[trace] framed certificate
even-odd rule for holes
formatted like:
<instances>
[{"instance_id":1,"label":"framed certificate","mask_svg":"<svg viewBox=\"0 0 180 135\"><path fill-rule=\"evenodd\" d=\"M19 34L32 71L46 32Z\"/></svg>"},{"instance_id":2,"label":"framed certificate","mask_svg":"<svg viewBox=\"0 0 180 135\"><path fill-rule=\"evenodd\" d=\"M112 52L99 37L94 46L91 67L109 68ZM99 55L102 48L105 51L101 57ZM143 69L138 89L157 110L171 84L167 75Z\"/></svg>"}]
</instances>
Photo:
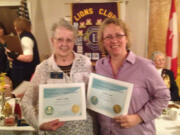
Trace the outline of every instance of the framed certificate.
<instances>
[{"instance_id":1,"label":"framed certificate","mask_svg":"<svg viewBox=\"0 0 180 135\"><path fill-rule=\"evenodd\" d=\"M58 119L61 121L83 120L86 119L86 112L85 93L85 84L83 83L68 83L62 84L46 84L40 85L39 92L39 124L56 119Z\"/></svg>"},{"instance_id":2,"label":"framed certificate","mask_svg":"<svg viewBox=\"0 0 180 135\"><path fill-rule=\"evenodd\" d=\"M127 114L131 97L132 90L133 88L133 84L117 80L116 80L106 77L92 73L91 72L88 88L87 103L87 107L92 110L107 116L112 118L119 115L123 114Z\"/></svg>"}]
</instances>

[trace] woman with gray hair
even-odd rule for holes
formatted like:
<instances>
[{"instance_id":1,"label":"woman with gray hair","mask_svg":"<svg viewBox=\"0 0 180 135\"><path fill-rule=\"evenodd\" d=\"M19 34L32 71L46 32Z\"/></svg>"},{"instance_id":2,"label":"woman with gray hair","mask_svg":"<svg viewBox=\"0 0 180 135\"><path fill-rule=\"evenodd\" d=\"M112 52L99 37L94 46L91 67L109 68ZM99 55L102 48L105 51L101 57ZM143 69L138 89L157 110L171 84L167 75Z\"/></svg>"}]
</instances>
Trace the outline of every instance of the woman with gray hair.
<instances>
[{"instance_id":1,"label":"woman with gray hair","mask_svg":"<svg viewBox=\"0 0 180 135\"><path fill-rule=\"evenodd\" d=\"M165 54L159 51L156 51L152 53L152 59L154 63L156 68L157 68L158 73L160 74L164 81L166 85L170 90L171 98L172 101L179 101L180 99L178 92L178 90L179 92L178 87L175 80L173 72L170 70L165 68L166 64L166 58Z\"/></svg>"},{"instance_id":2,"label":"woman with gray hair","mask_svg":"<svg viewBox=\"0 0 180 135\"><path fill-rule=\"evenodd\" d=\"M24 96L22 100L22 107L24 116L27 122L39 131L39 134L44 133L47 135L97 135L96 126L96 121L93 114L90 110L87 110L87 120L80 120L63 122L58 120L55 120L38 125L38 100L39 88L38 90L40 84L46 84L51 83L55 84L68 83L83 83L87 84L89 75L91 71L91 62L89 58L80 54L73 52L73 49L76 38L76 31L70 23L63 19L62 18L59 22L54 24L52 28L52 36L51 41L52 43L53 53L50 58L49 58L38 65L33 76L32 81L33 87L28 89ZM62 75L55 80L51 73L62 73Z\"/></svg>"}]
</instances>

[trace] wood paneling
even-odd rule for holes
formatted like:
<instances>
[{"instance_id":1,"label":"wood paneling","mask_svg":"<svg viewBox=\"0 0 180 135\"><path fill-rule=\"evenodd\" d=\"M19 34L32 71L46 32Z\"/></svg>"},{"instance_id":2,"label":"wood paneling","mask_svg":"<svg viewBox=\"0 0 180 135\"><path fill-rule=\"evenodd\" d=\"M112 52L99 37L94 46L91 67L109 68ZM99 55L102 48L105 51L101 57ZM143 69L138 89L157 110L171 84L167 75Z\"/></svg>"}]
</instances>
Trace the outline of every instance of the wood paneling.
<instances>
[{"instance_id":1,"label":"wood paneling","mask_svg":"<svg viewBox=\"0 0 180 135\"><path fill-rule=\"evenodd\" d=\"M18 6L0 6L0 22L2 22L5 26L7 30L8 33L12 33L11 32L15 33L14 27L13 26L13 22L14 20L17 16Z\"/></svg>"}]
</instances>

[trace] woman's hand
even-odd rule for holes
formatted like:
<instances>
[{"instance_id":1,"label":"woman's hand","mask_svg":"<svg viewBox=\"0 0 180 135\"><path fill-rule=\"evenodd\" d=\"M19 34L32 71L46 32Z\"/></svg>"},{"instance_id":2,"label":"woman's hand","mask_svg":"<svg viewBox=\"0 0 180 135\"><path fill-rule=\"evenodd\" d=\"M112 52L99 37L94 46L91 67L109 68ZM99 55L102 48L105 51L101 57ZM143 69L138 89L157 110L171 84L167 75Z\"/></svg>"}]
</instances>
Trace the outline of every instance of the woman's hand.
<instances>
[{"instance_id":1,"label":"woman's hand","mask_svg":"<svg viewBox=\"0 0 180 135\"><path fill-rule=\"evenodd\" d=\"M41 124L40 126L40 130L53 131L55 131L60 127L64 125L64 122L61 122L57 119L55 120Z\"/></svg>"},{"instance_id":2,"label":"woman's hand","mask_svg":"<svg viewBox=\"0 0 180 135\"><path fill-rule=\"evenodd\" d=\"M121 127L125 128L129 128L137 125L143 121L140 116L136 114L131 114L133 115L124 115L118 116L113 118L116 122L120 124Z\"/></svg>"},{"instance_id":3,"label":"woman's hand","mask_svg":"<svg viewBox=\"0 0 180 135\"><path fill-rule=\"evenodd\" d=\"M13 59L8 56L8 53L12 52L7 48L5 48L5 52L9 61L13 61Z\"/></svg>"},{"instance_id":4,"label":"woman's hand","mask_svg":"<svg viewBox=\"0 0 180 135\"><path fill-rule=\"evenodd\" d=\"M18 98L22 99L25 93L25 92L21 93L16 95L15 93L15 97Z\"/></svg>"}]
</instances>

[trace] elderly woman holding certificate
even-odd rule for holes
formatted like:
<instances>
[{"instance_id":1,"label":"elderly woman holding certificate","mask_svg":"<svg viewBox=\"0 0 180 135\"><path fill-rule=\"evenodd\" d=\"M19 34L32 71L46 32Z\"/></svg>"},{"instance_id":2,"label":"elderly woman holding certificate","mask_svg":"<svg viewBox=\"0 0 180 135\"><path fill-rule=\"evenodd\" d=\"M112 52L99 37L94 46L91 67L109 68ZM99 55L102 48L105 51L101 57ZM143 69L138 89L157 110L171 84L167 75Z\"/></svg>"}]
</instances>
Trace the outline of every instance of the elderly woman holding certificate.
<instances>
[{"instance_id":1,"label":"elderly woman holding certificate","mask_svg":"<svg viewBox=\"0 0 180 135\"><path fill-rule=\"evenodd\" d=\"M90 113L87 109L87 119L83 120L69 121L63 122L58 119L49 122L45 122L39 125L38 124L38 111L37 111L39 103L38 102L39 88L38 90L40 84L58 84L73 83L80 82L87 83L88 81L89 74L91 71L91 63L89 58L80 54L74 53L73 49L76 37L76 31L70 23L63 19L53 25L52 30L52 36L51 40L52 42L53 52L52 56L45 60L39 65L38 65L31 81L34 87L28 89L25 94L22 100L22 107L24 116L28 123L37 129L39 129L39 133L44 133L49 135L53 134L64 135L97 135L94 118L92 112ZM52 109L49 105L47 114L52 111ZM58 106L61 107L63 106Z\"/></svg>"},{"instance_id":2,"label":"elderly woman holding certificate","mask_svg":"<svg viewBox=\"0 0 180 135\"><path fill-rule=\"evenodd\" d=\"M131 51L129 49L130 45L128 29L123 21L119 19L107 18L103 23L100 28L98 35L99 44L102 51L107 55L96 62L96 73L107 77L112 78L119 80L128 82L133 84L133 88L132 95L129 107L128 114L124 115L117 116L112 119L104 115L99 114L98 119L100 123L100 129L101 135L155 135L154 119L158 117L161 113L164 108L168 105L168 101L170 100L170 96L169 91L165 85L161 77L160 77L151 61L141 57L137 56Z\"/></svg>"}]
</instances>

